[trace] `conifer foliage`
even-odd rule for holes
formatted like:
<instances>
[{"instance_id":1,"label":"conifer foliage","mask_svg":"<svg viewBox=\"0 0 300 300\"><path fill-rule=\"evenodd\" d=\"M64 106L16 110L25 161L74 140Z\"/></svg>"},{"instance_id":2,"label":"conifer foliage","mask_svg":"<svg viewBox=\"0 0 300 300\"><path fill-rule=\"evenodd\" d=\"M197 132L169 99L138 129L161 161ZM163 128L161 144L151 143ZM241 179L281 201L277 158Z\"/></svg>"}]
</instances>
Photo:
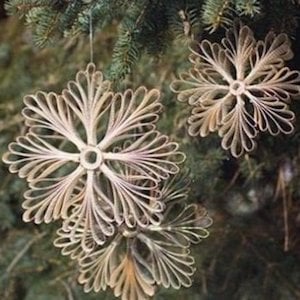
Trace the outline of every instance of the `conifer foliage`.
<instances>
[{"instance_id":1,"label":"conifer foliage","mask_svg":"<svg viewBox=\"0 0 300 300\"><path fill-rule=\"evenodd\" d=\"M268 11L268 1L264 0L205 0L201 1L187 0L135 0L131 1L125 0L76 0L72 1L64 0L10 0L6 2L6 10L11 14L16 14L25 19L26 24L32 28L36 45L44 47L66 35L73 35L81 32L88 33L91 18L95 30L102 30L116 21L119 25L118 34L113 53L113 58L110 70L110 78L117 81L133 71L133 68L143 53L149 53L153 55L158 55L165 50L173 39L182 38L189 41L201 35L203 30L212 33L221 27L230 27L237 16L246 20L263 18ZM297 3L275 0L278 10L287 11L295 13L284 20L291 25L296 17ZM269 15L272 20L272 25L279 28L284 15L275 15L275 18Z\"/></svg>"}]
</instances>

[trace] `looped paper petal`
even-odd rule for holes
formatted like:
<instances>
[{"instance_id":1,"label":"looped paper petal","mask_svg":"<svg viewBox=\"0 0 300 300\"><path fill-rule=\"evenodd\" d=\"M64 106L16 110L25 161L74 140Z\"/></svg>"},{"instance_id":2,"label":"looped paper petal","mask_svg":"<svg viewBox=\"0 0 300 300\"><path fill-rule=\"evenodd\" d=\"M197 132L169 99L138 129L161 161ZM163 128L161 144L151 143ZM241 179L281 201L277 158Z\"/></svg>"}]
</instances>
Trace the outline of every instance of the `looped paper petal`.
<instances>
[{"instance_id":1,"label":"looped paper petal","mask_svg":"<svg viewBox=\"0 0 300 300\"><path fill-rule=\"evenodd\" d=\"M248 87L247 89L251 92L257 93L263 97L269 96L273 96L277 100L281 100L287 103L291 102L290 101L291 97L298 97L300 94L300 73L297 71L291 71L289 68L285 67L279 70L273 69L265 75L260 77L260 81L259 82Z\"/></svg>"},{"instance_id":2,"label":"looped paper petal","mask_svg":"<svg viewBox=\"0 0 300 300\"><path fill-rule=\"evenodd\" d=\"M150 296L154 296L155 288L153 285L154 281L152 278L147 277L145 273L139 268L137 261L132 254L126 254L118 266L112 273L110 280L110 285L114 290L114 294L117 298L120 296L122 300L135 300L146 299Z\"/></svg>"},{"instance_id":3,"label":"looped paper petal","mask_svg":"<svg viewBox=\"0 0 300 300\"><path fill-rule=\"evenodd\" d=\"M49 223L60 218L66 218L68 214L68 210L75 200L76 202L75 188L83 172L82 168L79 166L71 173L66 176L58 178L41 179L35 181L30 184L30 189L24 193L25 200L22 205L25 210L23 216L23 220L26 222L33 221L38 224L42 222Z\"/></svg>"},{"instance_id":4,"label":"looped paper petal","mask_svg":"<svg viewBox=\"0 0 300 300\"><path fill-rule=\"evenodd\" d=\"M290 60L293 56L290 40L286 34L280 34L276 36L272 31L266 37L264 41L258 41L255 46L254 51L254 55L251 57L250 62L251 69L249 73L246 78L246 82L250 83L256 80L262 75L267 73L273 68L278 69L284 66L284 60Z\"/></svg>"},{"instance_id":5,"label":"looped paper petal","mask_svg":"<svg viewBox=\"0 0 300 300\"><path fill-rule=\"evenodd\" d=\"M114 207L111 199L106 195L98 184L96 175L89 171L84 186L84 190L73 209L71 214L65 219L64 223L69 225L72 224L72 233L75 234L79 227L83 227L84 229L82 239L83 248L88 248L90 235L92 235L94 242L102 246L108 237L113 235L115 231L115 227L112 223L114 219L113 211Z\"/></svg>"},{"instance_id":6,"label":"looped paper petal","mask_svg":"<svg viewBox=\"0 0 300 300\"><path fill-rule=\"evenodd\" d=\"M120 236L117 236L108 246L87 255L80 260L80 275L78 279L79 283L84 284L84 291L87 292L93 291L98 292L101 290L106 290L107 286L110 286L112 274L115 269L116 269L118 260L117 251L119 244L120 240Z\"/></svg>"},{"instance_id":7,"label":"looped paper petal","mask_svg":"<svg viewBox=\"0 0 300 300\"><path fill-rule=\"evenodd\" d=\"M164 208L164 204L160 200L161 195L159 190L153 189L158 184L151 179L147 181L147 184L142 184L143 180L147 180L147 176L132 176L128 178L114 174L109 168L103 166L102 169L105 175L111 181L112 197L114 200L114 212L116 222L119 224L124 220L129 227L134 227L137 223L140 226L146 226L150 223L157 223L161 218L161 213Z\"/></svg>"},{"instance_id":8,"label":"looped paper petal","mask_svg":"<svg viewBox=\"0 0 300 300\"><path fill-rule=\"evenodd\" d=\"M85 249L83 248L81 243L83 234L85 229L82 227L77 229L76 235L75 233L74 235L71 229L71 225L69 228L65 223L62 228L60 228L57 232L58 237L55 239L53 243L55 247L60 248L61 248L61 253L66 256L70 256L70 258L74 260L78 260L86 256L86 255L89 251L89 249L93 249L95 247L95 243L90 234L90 236L89 242L90 240L90 245Z\"/></svg>"},{"instance_id":9,"label":"looped paper petal","mask_svg":"<svg viewBox=\"0 0 300 300\"><path fill-rule=\"evenodd\" d=\"M203 215L203 210L199 211L198 207L195 205L187 205L174 217L172 217L172 213L179 210L177 206L175 209L169 209L167 214L164 215L164 220L161 224L156 226L154 225L150 226L149 229L155 232L159 232L161 234L171 243L177 246L182 247L189 247L191 243L198 243L204 238L208 237L209 233L207 229L212 224L212 220L207 215L207 213Z\"/></svg>"},{"instance_id":10,"label":"looped paper petal","mask_svg":"<svg viewBox=\"0 0 300 300\"><path fill-rule=\"evenodd\" d=\"M188 176L190 174L186 171L183 171L171 177L163 183L161 190L161 200L165 205L167 210L168 206L172 206L178 203L183 203L187 200L189 191L190 180Z\"/></svg>"},{"instance_id":11,"label":"looped paper petal","mask_svg":"<svg viewBox=\"0 0 300 300\"><path fill-rule=\"evenodd\" d=\"M225 149L230 149L231 153L234 157L239 157L245 150L249 152L253 150L256 145L253 139L257 134L257 131L255 127L255 123L252 117L247 111L243 102L240 102L240 104L235 106L224 118L223 122L223 126L219 130L219 134L222 138L222 147Z\"/></svg>"},{"instance_id":12,"label":"looped paper petal","mask_svg":"<svg viewBox=\"0 0 300 300\"><path fill-rule=\"evenodd\" d=\"M203 105L193 108L192 113L187 122L190 124L188 131L191 136L199 135L203 137L207 136L210 132L214 132L219 128L223 121L223 120L227 113L228 107L222 104L230 97L226 98L222 101L218 101L216 104L213 100Z\"/></svg>"},{"instance_id":13,"label":"looped paper petal","mask_svg":"<svg viewBox=\"0 0 300 300\"><path fill-rule=\"evenodd\" d=\"M167 179L171 174L175 174L179 172L178 164L182 163L185 159L185 155L182 153L177 151L178 147L178 143L171 142L167 136L163 135L156 131L150 131L138 138L128 146L118 153L110 153L106 155L106 158L110 160L117 160L123 163L144 175L146 174L155 180Z\"/></svg>"},{"instance_id":14,"label":"looped paper petal","mask_svg":"<svg viewBox=\"0 0 300 300\"><path fill-rule=\"evenodd\" d=\"M249 96L252 100L254 108L254 119L258 126L261 131L268 131L272 135L276 135L282 132L285 134L290 134L294 129L292 122L294 121L295 117L294 113L287 109L287 105L277 100L277 99L265 97L266 98L257 98Z\"/></svg>"},{"instance_id":15,"label":"looped paper petal","mask_svg":"<svg viewBox=\"0 0 300 300\"><path fill-rule=\"evenodd\" d=\"M160 94L158 90L154 89L149 91L144 87L140 87L135 91L127 90L123 93L116 93L112 101L107 129L104 137L100 142L98 146L102 150L106 149L114 143L121 141L125 139L136 137L136 131L144 130L142 131L152 130L158 119L158 114L161 110L162 106L159 102Z\"/></svg>"},{"instance_id":16,"label":"looped paper petal","mask_svg":"<svg viewBox=\"0 0 300 300\"><path fill-rule=\"evenodd\" d=\"M68 82L68 88L63 91L63 98L68 104L73 113L83 126L84 135L86 143L95 145L97 142L97 129L98 124L102 119L104 114L110 106L113 98L113 93L109 91L110 87L110 82L104 80L101 71L96 71L95 64L89 63L85 71L79 71L76 76L76 80Z\"/></svg>"},{"instance_id":17,"label":"looped paper petal","mask_svg":"<svg viewBox=\"0 0 300 300\"><path fill-rule=\"evenodd\" d=\"M53 146L46 141L33 134L28 134L25 136L21 136L17 138L16 142L12 142L9 146L9 152L5 153L3 157L3 161L8 164L10 164L10 172L14 173L18 172L18 175L22 178L26 177L29 182L40 178L44 178L51 175L59 169L71 162L79 162L79 155L62 151Z\"/></svg>"},{"instance_id":18,"label":"looped paper petal","mask_svg":"<svg viewBox=\"0 0 300 300\"><path fill-rule=\"evenodd\" d=\"M215 76L213 76L206 70L194 68L189 71L189 73L185 73L181 74L179 80L175 80L171 83L170 87L173 92L178 93L178 100L182 102L188 101L189 105L200 105L207 102L209 100L216 100L227 94L229 90L228 86L221 84L219 78L215 78Z\"/></svg>"},{"instance_id":19,"label":"looped paper petal","mask_svg":"<svg viewBox=\"0 0 300 300\"><path fill-rule=\"evenodd\" d=\"M216 43L212 43L207 40L203 40L200 45L201 52L200 56L204 61L203 66L205 70L209 69L212 78L216 77L220 79L225 83L230 83L233 79L231 73L227 71L230 66L230 61L225 52L220 45ZM197 66L200 67L200 65Z\"/></svg>"},{"instance_id":20,"label":"looped paper petal","mask_svg":"<svg viewBox=\"0 0 300 300\"><path fill-rule=\"evenodd\" d=\"M47 94L43 92L39 92L35 95L25 96L24 101L26 106L23 110L23 114L25 118L25 124L30 128L30 132L39 135L51 134L60 135L61 138L69 139L78 149L84 147L84 142L79 135L75 127L75 117L68 102L63 98L53 93Z\"/></svg>"},{"instance_id":21,"label":"looped paper petal","mask_svg":"<svg viewBox=\"0 0 300 300\"><path fill-rule=\"evenodd\" d=\"M249 27L243 25L239 31L236 29L232 31L226 31L226 38L222 39L222 43L225 49L227 55L231 61L231 62L236 68L236 79L243 80L247 69L249 66L249 60L253 54L253 49L256 42L253 33Z\"/></svg>"},{"instance_id":22,"label":"looped paper petal","mask_svg":"<svg viewBox=\"0 0 300 300\"><path fill-rule=\"evenodd\" d=\"M188 249L161 242L152 238L150 238L143 234L139 234L138 237L141 242L145 244L149 251L150 255L150 261L149 266L151 266L153 276L156 282L166 288L172 287L173 288L178 289L182 286L187 287L191 286L192 283L191 278L195 271L194 264L194 258L189 255L189 251Z\"/></svg>"}]
</instances>

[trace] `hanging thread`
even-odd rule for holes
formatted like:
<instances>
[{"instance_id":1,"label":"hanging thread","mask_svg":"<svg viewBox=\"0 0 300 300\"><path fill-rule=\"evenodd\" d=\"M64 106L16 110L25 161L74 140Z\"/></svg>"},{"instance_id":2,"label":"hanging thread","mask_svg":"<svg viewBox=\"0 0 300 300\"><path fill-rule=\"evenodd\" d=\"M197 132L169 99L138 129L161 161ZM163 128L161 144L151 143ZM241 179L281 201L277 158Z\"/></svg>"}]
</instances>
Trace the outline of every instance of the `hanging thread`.
<instances>
[{"instance_id":1,"label":"hanging thread","mask_svg":"<svg viewBox=\"0 0 300 300\"><path fill-rule=\"evenodd\" d=\"M90 50L90 62L94 63L93 62L93 58L94 54L93 47L93 25L92 14L92 10L91 8L89 15L89 34Z\"/></svg>"}]
</instances>

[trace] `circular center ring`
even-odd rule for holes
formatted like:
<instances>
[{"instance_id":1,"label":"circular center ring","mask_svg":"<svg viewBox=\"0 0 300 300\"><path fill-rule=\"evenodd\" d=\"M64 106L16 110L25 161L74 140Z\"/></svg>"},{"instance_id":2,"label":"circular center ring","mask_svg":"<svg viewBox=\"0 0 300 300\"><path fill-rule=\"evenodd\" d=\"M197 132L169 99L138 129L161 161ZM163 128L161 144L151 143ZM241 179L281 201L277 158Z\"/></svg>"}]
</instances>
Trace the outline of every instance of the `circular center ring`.
<instances>
[{"instance_id":1,"label":"circular center ring","mask_svg":"<svg viewBox=\"0 0 300 300\"><path fill-rule=\"evenodd\" d=\"M89 170L93 170L99 167L103 162L103 155L101 151L101 150L96 147L90 146L88 146L81 152L80 157L80 162L83 167Z\"/></svg>"},{"instance_id":2,"label":"circular center ring","mask_svg":"<svg viewBox=\"0 0 300 300\"><path fill-rule=\"evenodd\" d=\"M244 82L239 80L235 80L235 81L231 83L230 88L230 93L236 96L242 95L246 90L246 86Z\"/></svg>"}]
</instances>

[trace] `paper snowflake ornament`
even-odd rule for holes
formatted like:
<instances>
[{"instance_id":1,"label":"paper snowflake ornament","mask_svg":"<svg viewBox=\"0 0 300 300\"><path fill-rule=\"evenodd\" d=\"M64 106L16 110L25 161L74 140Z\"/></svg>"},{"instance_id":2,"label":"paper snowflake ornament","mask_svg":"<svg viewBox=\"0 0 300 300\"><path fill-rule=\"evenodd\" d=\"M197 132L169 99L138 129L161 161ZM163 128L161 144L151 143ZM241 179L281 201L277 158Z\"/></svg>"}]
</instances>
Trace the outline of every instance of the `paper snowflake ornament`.
<instances>
[{"instance_id":1,"label":"paper snowflake ornament","mask_svg":"<svg viewBox=\"0 0 300 300\"><path fill-rule=\"evenodd\" d=\"M110 82L103 79L102 73L95 70L95 65L90 63L85 71L78 72L75 81L69 81L67 88L60 94L39 92L34 95L26 96L24 100L25 106L23 113L28 132L9 145L9 152L3 156L4 163L10 164L10 171L29 181L29 190L25 192L23 221L43 222L47 223L59 219L76 220L73 225L75 233L79 227L85 232L90 231L96 243L101 245L116 231L113 222L131 227L138 225L142 227L159 222L164 205L157 187L160 181L179 171L178 164L184 160L184 155L177 151L179 145L170 141L168 137L156 131L155 127L161 107L159 100L160 94L158 90L141 87L135 91L127 90L123 93L113 93L110 89ZM128 167L131 172L131 177L124 173Z\"/></svg>"},{"instance_id":2,"label":"paper snowflake ornament","mask_svg":"<svg viewBox=\"0 0 300 300\"><path fill-rule=\"evenodd\" d=\"M202 137L206 136L211 132L217 131L222 140L222 147L229 150L234 157L239 157L245 152L251 151L256 147L255 139L259 132L269 132L272 136L281 133L288 134L293 131L294 112L290 111L288 105L292 97L300 96L300 72L291 70L284 66L285 61L289 60L293 57L288 36L284 34L275 35L271 31L264 40L256 41L251 30L247 26L243 26L239 29L227 30L226 36L220 44L204 40L200 43L197 51L192 50L190 60L194 66L188 72L181 74L179 79L172 82L171 89L178 94L178 101L186 101L193 107L192 114L188 121L189 125L189 134L193 136L199 135Z\"/></svg>"},{"instance_id":3,"label":"paper snowflake ornament","mask_svg":"<svg viewBox=\"0 0 300 300\"><path fill-rule=\"evenodd\" d=\"M188 189L188 182L184 176L174 176L168 180L161 183L159 187L161 194L161 199L166 205L167 209L163 212L163 216L159 222L145 227L137 226L130 229L125 223L121 224L118 229L108 242L101 246L95 244L91 232L88 233L90 243L87 249L82 242L83 231L77 227L75 238L72 233L74 224L66 223L58 232L58 237L53 244L62 249L62 254L77 260L80 272L79 281L84 287L85 292L106 290L108 286L112 288L116 297L120 297L124 300L132 300L147 299L155 293L157 287L161 287L178 289L182 286L189 287L192 283L192 276L195 272L194 259L190 253L190 243L198 243L209 235L207 229L213 221L207 216L206 210L197 205L185 205Z\"/></svg>"}]
</instances>

